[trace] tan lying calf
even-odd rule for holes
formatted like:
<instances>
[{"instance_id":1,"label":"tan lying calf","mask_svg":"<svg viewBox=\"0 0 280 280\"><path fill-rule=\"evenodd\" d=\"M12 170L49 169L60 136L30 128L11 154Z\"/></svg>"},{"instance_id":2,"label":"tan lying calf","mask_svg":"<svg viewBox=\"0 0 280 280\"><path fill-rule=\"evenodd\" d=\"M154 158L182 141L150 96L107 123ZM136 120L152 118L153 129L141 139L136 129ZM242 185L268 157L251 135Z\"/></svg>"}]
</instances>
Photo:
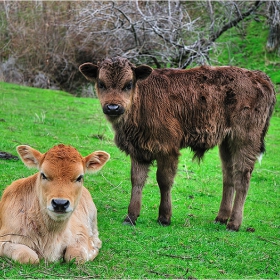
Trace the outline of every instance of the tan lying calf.
<instances>
[{"instance_id":1,"label":"tan lying calf","mask_svg":"<svg viewBox=\"0 0 280 280\"><path fill-rule=\"evenodd\" d=\"M85 172L92 172L100 170L110 157L106 152L97 151L85 157L81 156L75 148L61 144L54 147L44 154L28 146L18 146L17 150L22 160L26 166L38 168L39 172L27 178L17 180L7 187L0 202L0 256L5 256L22 263L38 263L40 258L50 261L56 261L63 257L67 262L75 258L77 263L92 260L97 256L102 243L98 237L97 218L97 211L90 194L83 184L83 177Z\"/></svg>"}]
</instances>

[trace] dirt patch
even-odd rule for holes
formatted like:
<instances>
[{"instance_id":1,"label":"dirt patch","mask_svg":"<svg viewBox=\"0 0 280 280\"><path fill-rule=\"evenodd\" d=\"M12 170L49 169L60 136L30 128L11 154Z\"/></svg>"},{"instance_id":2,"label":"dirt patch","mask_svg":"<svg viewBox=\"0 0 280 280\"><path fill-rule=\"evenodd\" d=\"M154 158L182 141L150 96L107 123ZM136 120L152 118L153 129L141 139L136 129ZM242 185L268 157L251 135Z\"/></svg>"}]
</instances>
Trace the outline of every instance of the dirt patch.
<instances>
[{"instance_id":1,"label":"dirt patch","mask_svg":"<svg viewBox=\"0 0 280 280\"><path fill-rule=\"evenodd\" d=\"M0 159L2 159L11 160L9 159L19 160L19 159L18 157L6 152L2 151L0 151Z\"/></svg>"}]
</instances>

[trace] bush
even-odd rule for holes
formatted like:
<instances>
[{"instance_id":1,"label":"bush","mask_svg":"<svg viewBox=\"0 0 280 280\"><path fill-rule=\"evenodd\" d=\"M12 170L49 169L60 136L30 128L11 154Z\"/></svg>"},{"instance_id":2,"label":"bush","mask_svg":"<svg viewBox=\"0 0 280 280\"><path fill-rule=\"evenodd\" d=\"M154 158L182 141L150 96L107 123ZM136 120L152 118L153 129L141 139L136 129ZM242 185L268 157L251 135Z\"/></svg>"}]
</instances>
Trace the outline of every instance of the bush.
<instances>
[{"instance_id":1,"label":"bush","mask_svg":"<svg viewBox=\"0 0 280 280\"><path fill-rule=\"evenodd\" d=\"M126 57L136 64L145 63L158 68L165 67L179 67L184 68L204 64L211 62L209 54L215 40L230 28L239 24L238 28L243 28L244 19L254 14L257 10L265 14L265 5L260 1L253 2L243 1L175 1L32 1L8 1L0 2L0 80L45 88L59 88L79 96L84 94L92 96L94 94L78 70L79 65L88 61L95 63L107 56L121 56Z\"/></svg>"}]
</instances>

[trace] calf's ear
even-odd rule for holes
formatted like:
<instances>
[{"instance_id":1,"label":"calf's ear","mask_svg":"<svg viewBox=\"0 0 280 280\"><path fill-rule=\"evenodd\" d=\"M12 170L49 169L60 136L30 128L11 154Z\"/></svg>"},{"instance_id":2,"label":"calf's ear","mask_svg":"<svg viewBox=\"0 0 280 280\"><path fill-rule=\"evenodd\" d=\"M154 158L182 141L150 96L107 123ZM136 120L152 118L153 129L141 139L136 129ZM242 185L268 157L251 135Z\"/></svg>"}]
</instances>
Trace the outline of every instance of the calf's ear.
<instances>
[{"instance_id":1,"label":"calf's ear","mask_svg":"<svg viewBox=\"0 0 280 280\"><path fill-rule=\"evenodd\" d=\"M109 160L110 156L109 154L103 151L97 151L85 157L84 158L86 166L86 172L92 173L93 172L99 171L105 164L108 160Z\"/></svg>"},{"instance_id":2,"label":"calf's ear","mask_svg":"<svg viewBox=\"0 0 280 280\"><path fill-rule=\"evenodd\" d=\"M141 80L145 79L151 74L153 70L150 66L146 65L141 65L139 66L134 69L136 78L136 80Z\"/></svg>"},{"instance_id":3,"label":"calf's ear","mask_svg":"<svg viewBox=\"0 0 280 280\"><path fill-rule=\"evenodd\" d=\"M21 159L26 166L30 168L35 168L39 169L39 165L41 160L43 156L43 154L27 145L21 145L16 148L19 155Z\"/></svg>"},{"instance_id":4,"label":"calf's ear","mask_svg":"<svg viewBox=\"0 0 280 280\"><path fill-rule=\"evenodd\" d=\"M85 63L79 66L79 70L88 80L93 81L95 82L97 78L98 72L98 67L95 65L91 63Z\"/></svg>"}]
</instances>

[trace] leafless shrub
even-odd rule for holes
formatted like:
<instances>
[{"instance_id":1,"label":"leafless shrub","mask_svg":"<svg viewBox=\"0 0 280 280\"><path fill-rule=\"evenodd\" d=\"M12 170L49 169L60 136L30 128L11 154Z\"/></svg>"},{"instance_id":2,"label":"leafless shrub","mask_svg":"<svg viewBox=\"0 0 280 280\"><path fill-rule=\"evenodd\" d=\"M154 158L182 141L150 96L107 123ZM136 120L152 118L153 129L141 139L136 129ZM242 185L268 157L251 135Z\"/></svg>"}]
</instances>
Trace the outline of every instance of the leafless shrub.
<instances>
[{"instance_id":1,"label":"leafless shrub","mask_svg":"<svg viewBox=\"0 0 280 280\"><path fill-rule=\"evenodd\" d=\"M33 86L39 88L49 88L50 84L49 78L43 73L38 73L34 78Z\"/></svg>"},{"instance_id":2,"label":"leafless shrub","mask_svg":"<svg viewBox=\"0 0 280 280\"><path fill-rule=\"evenodd\" d=\"M96 62L108 56L125 56L137 64L146 63L159 68L164 67L178 67L185 68L190 66L210 63L209 58L209 52L217 38L231 27L236 26L242 27L242 21L261 7L262 1L178 1L147 1L131 0L129 1L9 1L0 2L0 64L5 64L11 56L16 59L17 76L15 72L11 78L36 86L45 87L53 87L58 85L61 89L77 94L88 94L82 87L84 80L78 71L78 66L85 61ZM5 80L10 78L6 77L7 73L2 69Z\"/></svg>"},{"instance_id":3,"label":"leafless shrub","mask_svg":"<svg viewBox=\"0 0 280 280\"><path fill-rule=\"evenodd\" d=\"M0 71L3 78L3 81L13 83L19 84L23 84L24 80L24 77L21 71L17 67L16 59L14 57L10 57L9 59L0 66L1 71Z\"/></svg>"},{"instance_id":4,"label":"leafless shrub","mask_svg":"<svg viewBox=\"0 0 280 280\"><path fill-rule=\"evenodd\" d=\"M93 98L97 97L96 94L94 87L92 84L87 84L85 85L82 86L81 94L80 92L81 97L89 97Z\"/></svg>"}]
</instances>

